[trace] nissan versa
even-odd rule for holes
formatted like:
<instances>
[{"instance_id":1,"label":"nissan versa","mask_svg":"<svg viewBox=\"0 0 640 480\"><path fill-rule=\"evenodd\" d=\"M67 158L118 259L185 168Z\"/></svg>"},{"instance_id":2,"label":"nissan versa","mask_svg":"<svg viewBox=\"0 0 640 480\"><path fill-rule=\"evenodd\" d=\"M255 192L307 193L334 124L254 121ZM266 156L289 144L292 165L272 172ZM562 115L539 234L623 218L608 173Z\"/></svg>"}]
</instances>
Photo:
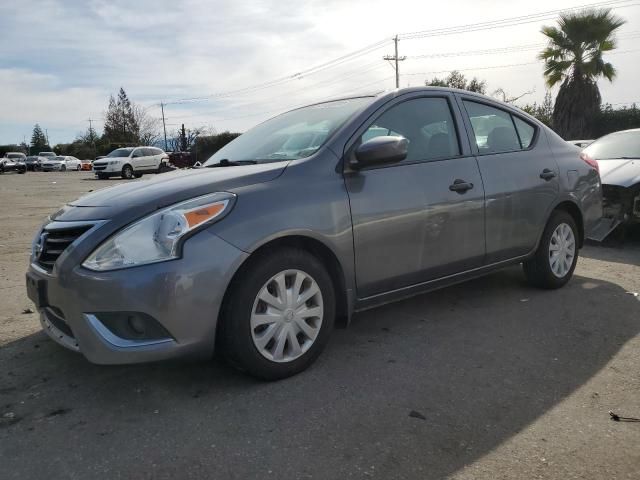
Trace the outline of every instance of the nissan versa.
<instances>
[{"instance_id":1,"label":"nissan versa","mask_svg":"<svg viewBox=\"0 0 640 480\"><path fill-rule=\"evenodd\" d=\"M316 359L326 344L336 321L346 323L354 312L481 275L520 262L529 283L542 288L560 288L571 278L584 237L603 215L598 165L523 111L480 95L450 89L412 88L371 96L330 101L293 110L258 125L217 152L201 168L168 173L151 180L118 185L89 194L55 212L35 237L27 282L28 293L39 309L44 330L56 341L100 364L145 362L187 355L208 357L220 351L237 367L260 378L277 379L302 371Z\"/></svg>"}]
</instances>

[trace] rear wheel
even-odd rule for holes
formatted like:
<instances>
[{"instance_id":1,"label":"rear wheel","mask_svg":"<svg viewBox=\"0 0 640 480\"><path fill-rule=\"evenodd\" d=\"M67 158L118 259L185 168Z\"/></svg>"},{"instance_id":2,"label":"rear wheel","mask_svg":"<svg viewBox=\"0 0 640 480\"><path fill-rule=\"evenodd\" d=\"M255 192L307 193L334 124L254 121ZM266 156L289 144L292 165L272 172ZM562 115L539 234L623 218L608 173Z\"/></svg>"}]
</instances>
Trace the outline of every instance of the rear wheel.
<instances>
[{"instance_id":1,"label":"rear wheel","mask_svg":"<svg viewBox=\"0 0 640 480\"><path fill-rule=\"evenodd\" d=\"M125 165L122 170L122 177L126 179L131 179L134 177L134 173L132 167L129 165Z\"/></svg>"},{"instance_id":2,"label":"rear wheel","mask_svg":"<svg viewBox=\"0 0 640 480\"><path fill-rule=\"evenodd\" d=\"M335 319L335 295L331 279L321 262L315 257L302 250L290 248L256 258L231 286L229 296L224 306L219 340L226 357L233 365L254 376L269 380L276 380L297 374L312 364L322 351L328 341Z\"/></svg>"},{"instance_id":3,"label":"rear wheel","mask_svg":"<svg viewBox=\"0 0 640 480\"><path fill-rule=\"evenodd\" d=\"M534 286L541 288L554 289L562 287L570 280L576 267L578 256L578 232L575 221L571 215L564 211L559 210L553 213L543 233L538 249L533 257L523 263L523 269L528 282Z\"/></svg>"}]
</instances>

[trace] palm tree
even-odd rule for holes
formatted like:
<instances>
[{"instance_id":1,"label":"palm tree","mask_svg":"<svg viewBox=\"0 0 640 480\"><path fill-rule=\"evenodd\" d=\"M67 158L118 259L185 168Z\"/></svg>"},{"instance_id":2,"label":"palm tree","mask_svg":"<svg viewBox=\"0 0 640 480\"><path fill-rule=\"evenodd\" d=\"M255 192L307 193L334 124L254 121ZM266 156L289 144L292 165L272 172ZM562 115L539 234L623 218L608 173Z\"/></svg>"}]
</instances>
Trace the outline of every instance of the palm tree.
<instances>
[{"instance_id":1,"label":"palm tree","mask_svg":"<svg viewBox=\"0 0 640 480\"><path fill-rule=\"evenodd\" d=\"M548 46L538 56L545 64L544 73L547 85L551 88L562 81L555 103L553 114L553 126L557 133L565 138L587 138L591 136L594 118L600 112L601 96L596 82L599 77L604 77L611 82L616 75L616 71L612 64L604 61L603 54L616 48L614 32L624 24L624 20L612 14L610 8L561 14L557 27L543 27L542 32L548 39Z\"/></svg>"}]
</instances>

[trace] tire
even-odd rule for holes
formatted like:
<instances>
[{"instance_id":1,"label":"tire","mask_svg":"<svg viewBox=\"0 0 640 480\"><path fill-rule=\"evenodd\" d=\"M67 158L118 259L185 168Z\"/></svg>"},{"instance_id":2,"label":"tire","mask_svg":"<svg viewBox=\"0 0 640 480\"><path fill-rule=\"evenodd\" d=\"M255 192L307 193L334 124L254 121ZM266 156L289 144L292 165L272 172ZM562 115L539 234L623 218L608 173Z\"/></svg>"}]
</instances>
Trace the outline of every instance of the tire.
<instances>
[{"instance_id":1,"label":"tire","mask_svg":"<svg viewBox=\"0 0 640 480\"><path fill-rule=\"evenodd\" d=\"M98 173L97 176L98 179L101 180L107 180L108 178L108 176L107 175Z\"/></svg>"},{"instance_id":2,"label":"tire","mask_svg":"<svg viewBox=\"0 0 640 480\"><path fill-rule=\"evenodd\" d=\"M159 164L158 168L156 173L162 173L166 166L165 162L161 161Z\"/></svg>"},{"instance_id":3,"label":"tire","mask_svg":"<svg viewBox=\"0 0 640 480\"><path fill-rule=\"evenodd\" d=\"M579 236L575 221L571 215L564 211L558 210L553 212L545 228L537 250L533 257L523 263L523 268L527 281L533 286L546 289L556 289L562 287L571 279L578 260L578 246ZM573 257L569 260L568 256L572 251ZM571 238L566 240L567 235Z\"/></svg>"},{"instance_id":4,"label":"tire","mask_svg":"<svg viewBox=\"0 0 640 480\"><path fill-rule=\"evenodd\" d=\"M218 340L225 357L235 367L253 376L266 380L277 380L300 373L313 363L325 347L332 331L335 318L335 294L332 280L324 266L315 256L297 248L287 248L256 257L238 274L230 286L222 311ZM301 294L312 294L310 298L299 305L309 316L304 319L290 308L275 309L259 298L267 288L275 288L273 297L294 299L294 295L279 294L278 279L282 276L286 291L296 288L298 278L303 278ZM254 312L258 315L271 311L274 321L252 327L252 316ZM268 337L267 343L261 348L258 343ZM282 347L278 353L279 342L282 338ZM301 321L307 326L303 332ZM288 307L296 305L293 300ZM276 315L279 310L283 315Z\"/></svg>"},{"instance_id":5,"label":"tire","mask_svg":"<svg viewBox=\"0 0 640 480\"><path fill-rule=\"evenodd\" d=\"M61 165L60 170L62 172L66 171L66 167L65 165Z\"/></svg>"},{"instance_id":6,"label":"tire","mask_svg":"<svg viewBox=\"0 0 640 480\"><path fill-rule=\"evenodd\" d=\"M19 174L24 174L26 173L26 169L22 170L23 169L19 170L18 171Z\"/></svg>"},{"instance_id":7,"label":"tire","mask_svg":"<svg viewBox=\"0 0 640 480\"><path fill-rule=\"evenodd\" d=\"M81 171L81 165L78 165L76 169L76 171Z\"/></svg>"},{"instance_id":8,"label":"tire","mask_svg":"<svg viewBox=\"0 0 640 480\"><path fill-rule=\"evenodd\" d=\"M144 175L141 173L134 173L134 177L137 179L142 177Z\"/></svg>"},{"instance_id":9,"label":"tire","mask_svg":"<svg viewBox=\"0 0 640 480\"><path fill-rule=\"evenodd\" d=\"M134 178L134 173L132 167L129 165L125 165L122 170L121 176L125 179L130 179Z\"/></svg>"}]
</instances>

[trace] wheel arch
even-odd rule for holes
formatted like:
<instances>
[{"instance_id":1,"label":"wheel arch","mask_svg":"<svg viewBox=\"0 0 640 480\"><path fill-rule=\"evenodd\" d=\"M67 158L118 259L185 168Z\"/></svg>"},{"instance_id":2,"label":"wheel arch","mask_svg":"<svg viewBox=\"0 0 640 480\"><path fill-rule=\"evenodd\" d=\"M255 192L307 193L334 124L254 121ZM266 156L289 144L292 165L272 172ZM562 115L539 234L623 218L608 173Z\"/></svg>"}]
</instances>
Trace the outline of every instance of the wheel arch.
<instances>
[{"instance_id":1,"label":"wheel arch","mask_svg":"<svg viewBox=\"0 0 640 480\"><path fill-rule=\"evenodd\" d=\"M551 213L554 211L564 211L571 215L575 222L578 228L579 240L578 238L579 249L583 246L585 237L584 224L583 216L581 211L577 204L569 200L564 200L556 205Z\"/></svg>"},{"instance_id":2,"label":"wheel arch","mask_svg":"<svg viewBox=\"0 0 640 480\"><path fill-rule=\"evenodd\" d=\"M306 251L320 260L325 265L333 283L336 301L336 325L345 327L349 323L352 311L350 304L352 303L348 295L347 282L343 268L337 256L331 248L321 241L313 237L297 234L292 234L272 239L262 244L252 251L237 269L228 285L223 298L221 312L223 312L234 284L238 281L258 258L270 252L285 248L297 248ZM218 321L218 329L222 322Z\"/></svg>"}]
</instances>

